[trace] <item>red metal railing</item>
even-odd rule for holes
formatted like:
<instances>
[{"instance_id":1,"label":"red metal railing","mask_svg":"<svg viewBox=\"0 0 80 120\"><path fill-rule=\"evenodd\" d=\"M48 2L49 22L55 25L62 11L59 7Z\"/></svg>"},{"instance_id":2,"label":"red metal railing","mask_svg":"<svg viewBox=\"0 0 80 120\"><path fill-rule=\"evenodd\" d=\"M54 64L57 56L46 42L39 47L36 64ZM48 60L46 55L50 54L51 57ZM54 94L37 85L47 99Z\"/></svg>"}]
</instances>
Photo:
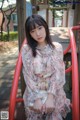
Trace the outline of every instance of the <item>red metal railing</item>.
<instances>
[{"instance_id":1,"label":"red metal railing","mask_svg":"<svg viewBox=\"0 0 80 120\"><path fill-rule=\"evenodd\" d=\"M69 28L70 40L70 45L69 43L68 47L64 52L65 55L71 48L71 54L72 62L72 66L67 69L66 72L68 72L72 70L72 120L79 120L80 119L79 116L79 85L78 70L78 64L76 47L75 38L73 32L73 30L79 30L80 28L80 26L76 26L72 27L70 30Z\"/></svg>"},{"instance_id":2,"label":"red metal railing","mask_svg":"<svg viewBox=\"0 0 80 120\"><path fill-rule=\"evenodd\" d=\"M71 71L72 71L72 105L71 103L72 109L72 120L79 120L79 88L78 73L78 64L77 60L76 45L75 40L73 32L73 30L77 30L80 29L80 27L78 26L74 26L76 27L71 27L73 28L69 29L70 37L70 42L67 48L64 52L65 55L70 49L72 50L71 53L72 61L72 65L67 69L64 71L67 73ZM16 98L16 97L18 86L19 79L21 71L22 65L21 50L20 51L17 62L14 75L14 79L13 80L11 93L10 97L9 112L9 120L14 120L15 108L17 102L21 102L24 100L21 98ZM26 39L25 39L22 45L26 43Z\"/></svg>"},{"instance_id":3,"label":"red metal railing","mask_svg":"<svg viewBox=\"0 0 80 120\"><path fill-rule=\"evenodd\" d=\"M15 114L15 106L16 106L16 102L22 102L23 100L22 98L16 98L17 90L18 90L18 82L19 82L19 77L20 77L21 69L22 69L22 58L21 58L21 49L18 57L18 59L16 64L15 72L14 72L14 79L13 78L12 89L11 89L11 95L10 95L10 104L9 104L9 120L14 120L14 114ZM22 46L26 43L26 38L23 43ZM22 48L21 48L22 49Z\"/></svg>"}]
</instances>

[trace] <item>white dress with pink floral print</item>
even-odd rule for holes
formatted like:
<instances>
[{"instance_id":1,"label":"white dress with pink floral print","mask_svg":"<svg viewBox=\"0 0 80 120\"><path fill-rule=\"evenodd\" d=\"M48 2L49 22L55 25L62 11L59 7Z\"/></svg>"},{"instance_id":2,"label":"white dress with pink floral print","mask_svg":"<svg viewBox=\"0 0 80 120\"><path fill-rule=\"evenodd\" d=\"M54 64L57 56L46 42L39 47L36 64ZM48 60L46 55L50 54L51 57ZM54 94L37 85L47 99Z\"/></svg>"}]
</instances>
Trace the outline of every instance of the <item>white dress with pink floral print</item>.
<instances>
[{"instance_id":1,"label":"white dress with pink floral print","mask_svg":"<svg viewBox=\"0 0 80 120\"><path fill-rule=\"evenodd\" d=\"M26 85L26 88L23 96L25 108L26 116L27 116L27 120L43 120L43 115L40 113L36 113L28 108L32 106L33 106L34 102L37 98L40 98L43 104L44 104L47 99L47 97L48 93L52 93L54 96L54 104L55 108L53 112L51 114L47 114L46 116L46 120L63 120L62 117L64 117L65 118L67 114L70 110L69 105L70 107L70 100L66 98L66 95L64 91L63 87L65 83L65 66L63 60L63 51L62 47L60 43L55 42L53 43L55 47L54 48L51 46L47 44L45 47L39 47L39 45L36 49L37 54L36 57L33 57L31 48L27 45L29 44L25 44L22 49L22 55L23 69L23 73Z\"/></svg>"}]
</instances>

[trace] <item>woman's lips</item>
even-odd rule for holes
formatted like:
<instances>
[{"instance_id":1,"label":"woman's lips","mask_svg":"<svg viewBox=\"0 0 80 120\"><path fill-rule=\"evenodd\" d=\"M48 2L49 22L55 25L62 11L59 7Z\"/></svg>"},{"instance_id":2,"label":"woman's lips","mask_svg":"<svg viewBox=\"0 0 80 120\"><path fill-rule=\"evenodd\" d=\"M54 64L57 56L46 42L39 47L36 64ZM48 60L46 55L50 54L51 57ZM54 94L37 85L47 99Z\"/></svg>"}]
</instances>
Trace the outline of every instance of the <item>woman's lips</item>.
<instances>
[{"instance_id":1,"label":"woman's lips","mask_svg":"<svg viewBox=\"0 0 80 120\"><path fill-rule=\"evenodd\" d=\"M43 38L41 37L39 38L37 39L39 40Z\"/></svg>"}]
</instances>

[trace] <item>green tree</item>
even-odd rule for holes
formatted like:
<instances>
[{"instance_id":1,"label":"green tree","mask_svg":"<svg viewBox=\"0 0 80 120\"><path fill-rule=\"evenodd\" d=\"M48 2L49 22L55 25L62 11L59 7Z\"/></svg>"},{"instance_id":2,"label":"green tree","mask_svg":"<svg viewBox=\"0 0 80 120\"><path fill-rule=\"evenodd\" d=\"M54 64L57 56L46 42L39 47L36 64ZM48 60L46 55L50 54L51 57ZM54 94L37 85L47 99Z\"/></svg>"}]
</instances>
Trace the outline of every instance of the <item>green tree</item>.
<instances>
[{"instance_id":1,"label":"green tree","mask_svg":"<svg viewBox=\"0 0 80 120\"><path fill-rule=\"evenodd\" d=\"M0 36L0 40L2 40L3 34L3 26L5 19L4 15L5 17L3 9L4 0L2 1L0 1L2 3L0 8L2 15L2 19L0 27L0 34L1 32Z\"/></svg>"},{"instance_id":2,"label":"green tree","mask_svg":"<svg viewBox=\"0 0 80 120\"><path fill-rule=\"evenodd\" d=\"M5 19L6 16L7 20L8 21L6 27L7 25L7 32L8 42L9 40L9 34L10 30L9 29L9 25L11 20L11 16L14 11L15 11L16 7L16 4L15 6L11 5L10 4L10 0L7 0L7 5L9 5L5 8L4 9L4 4L6 0L0 0L1 5L0 9L2 14L2 22L0 27L1 27L0 31L1 29L1 38L0 39L2 39L3 35L3 26ZM10 11L7 15L6 11L9 10Z\"/></svg>"},{"instance_id":3,"label":"green tree","mask_svg":"<svg viewBox=\"0 0 80 120\"><path fill-rule=\"evenodd\" d=\"M53 8L55 7L56 9L51 9L53 16L53 24L55 27L54 23L54 19L57 17L58 19L59 15L58 17L56 10L57 10L57 8L62 7L66 7L67 5L66 0L49 0L49 5ZM63 13L63 10L61 10L61 13Z\"/></svg>"},{"instance_id":4,"label":"green tree","mask_svg":"<svg viewBox=\"0 0 80 120\"><path fill-rule=\"evenodd\" d=\"M67 1L65 0L49 0L49 4L53 6L53 7L56 6L54 7L59 6L57 7L62 6L60 7L65 6L67 5Z\"/></svg>"}]
</instances>

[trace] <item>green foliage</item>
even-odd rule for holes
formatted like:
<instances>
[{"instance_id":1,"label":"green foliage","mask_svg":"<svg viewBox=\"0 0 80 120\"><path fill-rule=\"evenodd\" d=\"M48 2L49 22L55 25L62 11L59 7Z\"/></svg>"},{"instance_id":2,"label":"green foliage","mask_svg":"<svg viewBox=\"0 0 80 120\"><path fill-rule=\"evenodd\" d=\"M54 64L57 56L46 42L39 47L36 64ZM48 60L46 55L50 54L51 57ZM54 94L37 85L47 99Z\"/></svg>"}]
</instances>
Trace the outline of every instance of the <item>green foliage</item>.
<instances>
[{"instance_id":1,"label":"green foliage","mask_svg":"<svg viewBox=\"0 0 80 120\"><path fill-rule=\"evenodd\" d=\"M54 8L55 6L57 8L62 7L66 7L67 6L66 2L67 4L66 0L49 0L49 5ZM54 20L56 18L60 18L61 20L62 16L63 15L59 16L58 12L58 10L60 14L63 14L63 9L61 10L53 9L51 10L52 12Z\"/></svg>"},{"instance_id":2,"label":"green foliage","mask_svg":"<svg viewBox=\"0 0 80 120\"><path fill-rule=\"evenodd\" d=\"M49 4L56 7L58 6L58 7L62 6L60 7L64 7L68 4L66 4L66 0L49 0Z\"/></svg>"},{"instance_id":3,"label":"green foliage","mask_svg":"<svg viewBox=\"0 0 80 120\"><path fill-rule=\"evenodd\" d=\"M18 32L13 32L15 31L9 33L9 40L8 38L8 34L7 33L3 33L2 39L1 39L0 40L1 41L9 41L7 40L11 41L19 39L18 38ZM0 39L1 37L0 35Z\"/></svg>"}]
</instances>

